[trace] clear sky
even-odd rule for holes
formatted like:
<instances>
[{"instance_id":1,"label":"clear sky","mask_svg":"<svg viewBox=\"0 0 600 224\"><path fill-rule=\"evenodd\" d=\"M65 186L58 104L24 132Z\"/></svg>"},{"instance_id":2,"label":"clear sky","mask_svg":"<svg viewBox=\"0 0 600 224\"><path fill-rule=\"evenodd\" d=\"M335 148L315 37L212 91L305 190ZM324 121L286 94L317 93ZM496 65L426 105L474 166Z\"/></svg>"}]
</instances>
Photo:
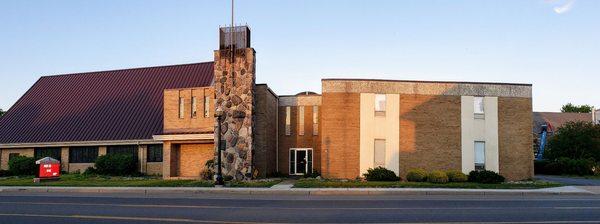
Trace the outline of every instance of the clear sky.
<instances>
[{"instance_id":1,"label":"clear sky","mask_svg":"<svg viewBox=\"0 0 600 224\"><path fill-rule=\"evenodd\" d=\"M600 0L553 0L441 1L309 0L236 0L236 22L249 24L252 29L252 44L257 52L257 83L267 83L278 94L293 94L306 90L320 92L320 78L369 78L454 81L511 82L533 84L533 105L535 111L558 111L561 105L567 103L600 105ZM58 74L126 68L212 61L214 49L218 48L218 26L230 23L230 3L226 0L157 1L153 0L41 1L8 0L0 2L0 108L7 110L40 76Z\"/></svg>"}]
</instances>

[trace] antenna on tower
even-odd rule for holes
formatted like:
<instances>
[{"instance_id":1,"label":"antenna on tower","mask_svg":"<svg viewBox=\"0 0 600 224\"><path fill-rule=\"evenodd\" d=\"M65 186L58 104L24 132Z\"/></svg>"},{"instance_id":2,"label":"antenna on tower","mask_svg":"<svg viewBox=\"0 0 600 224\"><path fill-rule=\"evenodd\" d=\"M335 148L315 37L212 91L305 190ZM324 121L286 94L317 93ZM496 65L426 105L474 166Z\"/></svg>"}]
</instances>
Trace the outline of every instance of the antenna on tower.
<instances>
[{"instance_id":1,"label":"antenna on tower","mask_svg":"<svg viewBox=\"0 0 600 224\"><path fill-rule=\"evenodd\" d=\"M230 51L231 55L231 72L232 82L235 86L235 74L234 70L235 58L235 33L234 14L234 0L231 0L231 29L230 27L231 49Z\"/></svg>"}]
</instances>

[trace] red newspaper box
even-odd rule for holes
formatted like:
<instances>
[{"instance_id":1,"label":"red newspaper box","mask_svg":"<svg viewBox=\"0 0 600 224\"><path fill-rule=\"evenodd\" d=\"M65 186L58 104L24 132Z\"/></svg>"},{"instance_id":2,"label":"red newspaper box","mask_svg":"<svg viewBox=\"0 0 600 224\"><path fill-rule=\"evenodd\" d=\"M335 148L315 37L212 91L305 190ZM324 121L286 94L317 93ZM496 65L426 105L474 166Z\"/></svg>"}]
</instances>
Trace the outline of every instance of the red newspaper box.
<instances>
[{"instance_id":1,"label":"red newspaper box","mask_svg":"<svg viewBox=\"0 0 600 224\"><path fill-rule=\"evenodd\" d=\"M50 179L59 178L60 176L60 161L57 160L50 157L46 157L41 159L36 161L36 162L39 166L38 174L38 178L43 179Z\"/></svg>"}]
</instances>

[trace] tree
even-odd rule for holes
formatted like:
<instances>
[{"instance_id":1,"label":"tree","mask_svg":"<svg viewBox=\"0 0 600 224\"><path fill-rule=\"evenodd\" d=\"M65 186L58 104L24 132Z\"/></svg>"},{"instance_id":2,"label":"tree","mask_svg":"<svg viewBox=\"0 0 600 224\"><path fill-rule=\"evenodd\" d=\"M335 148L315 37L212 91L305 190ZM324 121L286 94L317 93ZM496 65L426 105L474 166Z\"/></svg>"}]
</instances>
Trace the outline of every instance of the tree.
<instances>
[{"instance_id":1,"label":"tree","mask_svg":"<svg viewBox=\"0 0 600 224\"><path fill-rule=\"evenodd\" d=\"M4 112L1 108L0 111L0 117L2 117L4 115L5 111Z\"/></svg>"},{"instance_id":2,"label":"tree","mask_svg":"<svg viewBox=\"0 0 600 224\"><path fill-rule=\"evenodd\" d=\"M559 128L555 135L550 138L548 142L548 149L544 155L545 158L552 159L557 159L563 157L574 159L593 159L597 162L600 161L600 125L581 121L579 122L568 122Z\"/></svg>"},{"instance_id":3,"label":"tree","mask_svg":"<svg viewBox=\"0 0 600 224\"><path fill-rule=\"evenodd\" d=\"M591 113L592 111L592 106L586 104L577 106L578 105L573 105L572 103L568 103L568 104L563 105L561 109L561 112L566 113Z\"/></svg>"}]
</instances>

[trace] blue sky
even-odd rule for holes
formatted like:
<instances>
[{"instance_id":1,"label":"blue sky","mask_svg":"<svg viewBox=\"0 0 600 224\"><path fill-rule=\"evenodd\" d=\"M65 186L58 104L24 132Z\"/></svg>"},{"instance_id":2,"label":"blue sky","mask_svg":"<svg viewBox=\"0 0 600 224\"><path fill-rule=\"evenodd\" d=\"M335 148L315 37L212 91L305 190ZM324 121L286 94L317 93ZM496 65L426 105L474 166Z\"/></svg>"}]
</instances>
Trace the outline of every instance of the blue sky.
<instances>
[{"instance_id":1,"label":"blue sky","mask_svg":"<svg viewBox=\"0 0 600 224\"><path fill-rule=\"evenodd\" d=\"M257 83L268 83L277 94L292 94L307 90L320 92L320 78L368 78L459 81L508 82L533 83L534 111L558 111L561 105L567 103L600 105L600 1L590 0L432 1L270 0L236 0L236 22L251 25L253 46L257 52ZM229 1L222 0L204 1L105 0L99 1L15 1L0 2L0 108L7 110L40 76L79 72L209 61L213 59L212 51L218 47L218 26L230 23Z\"/></svg>"}]
</instances>

